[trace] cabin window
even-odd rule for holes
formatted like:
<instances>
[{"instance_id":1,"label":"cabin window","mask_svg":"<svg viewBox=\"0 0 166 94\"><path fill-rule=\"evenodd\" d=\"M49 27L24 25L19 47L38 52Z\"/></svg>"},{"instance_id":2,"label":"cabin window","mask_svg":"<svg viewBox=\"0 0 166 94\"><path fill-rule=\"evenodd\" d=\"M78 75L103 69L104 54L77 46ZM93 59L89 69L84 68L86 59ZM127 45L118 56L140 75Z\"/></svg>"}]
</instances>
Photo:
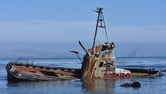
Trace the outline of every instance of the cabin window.
<instances>
[{"instance_id":1,"label":"cabin window","mask_svg":"<svg viewBox=\"0 0 166 94\"><path fill-rule=\"evenodd\" d=\"M108 48L108 46L107 45L103 45L102 48L101 52L102 51L109 49Z\"/></svg>"},{"instance_id":2,"label":"cabin window","mask_svg":"<svg viewBox=\"0 0 166 94\"><path fill-rule=\"evenodd\" d=\"M100 62L99 67L103 67L104 62Z\"/></svg>"},{"instance_id":3,"label":"cabin window","mask_svg":"<svg viewBox=\"0 0 166 94\"><path fill-rule=\"evenodd\" d=\"M121 74L117 74L117 77L121 76L119 75Z\"/></svg>"},{"instance_id":4,"label":"cabin window","mask_svg":"<svg viewBox=\"0 0 166 94\"><path fill-rule=\"evenodd\" d=\"M113 61L108 61L108 63L107 61L108 67L113 67Z\"/></svg>"},{"instance_id":5,"label":"cabin window","mask_svg":"<svg viewBox=\"0 0 166 94\"><path fill-rule=\"evenodd\" d=\"M99 54L95 54L96 57L99 57Z\"/></svg>"},{"instance_id":6,"label":"cabin window","mask_svg":"<svg viewBox=\"0 0 166 94\"><path fill-rule=\"evenodd\" d=\"M110 67L108 67L108 71L112 71L114 70Z\"/></svg>"}]
</instances>

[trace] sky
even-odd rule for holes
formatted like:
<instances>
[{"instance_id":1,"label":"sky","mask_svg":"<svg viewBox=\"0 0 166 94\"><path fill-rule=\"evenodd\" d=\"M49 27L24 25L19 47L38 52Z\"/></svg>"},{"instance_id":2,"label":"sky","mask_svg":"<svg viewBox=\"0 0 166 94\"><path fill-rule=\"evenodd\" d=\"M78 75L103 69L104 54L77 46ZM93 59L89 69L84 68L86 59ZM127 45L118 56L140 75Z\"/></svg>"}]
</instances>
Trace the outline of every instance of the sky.
<instances>
[{"instance_id":1,"label":"sky","mask_svg":"<svg viewBox=\"0 0 166 94\"><path fill-rule=\"evenodd\" d=\"M54 57L62 55L71 50L76 50L80 51L82 50L78 43L79 40L82 41L86 48L91 48L94 33L97 15L93 10L99 7L105 8L103 10L110 42L113 41L116 45L115 53L116 51L117 56L128 56L134 52L142 52L147 56L166 56L166 53L164 53L166 46L166 41L165 37L166 33L166 0L0 0L0 45L1 43L0 52L0 56L20 55L21 56L28 55L37 56L41 55L46 56L52 56Z\"/></svg>"}]
</instances>

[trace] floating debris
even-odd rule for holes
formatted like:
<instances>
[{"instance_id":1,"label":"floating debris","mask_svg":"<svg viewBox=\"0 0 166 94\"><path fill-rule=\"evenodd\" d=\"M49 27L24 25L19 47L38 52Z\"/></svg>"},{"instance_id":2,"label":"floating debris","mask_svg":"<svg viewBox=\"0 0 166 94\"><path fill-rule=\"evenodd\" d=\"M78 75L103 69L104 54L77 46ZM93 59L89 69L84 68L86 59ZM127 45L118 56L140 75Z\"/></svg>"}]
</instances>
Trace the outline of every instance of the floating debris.
<instances>
[{"instance_id":1,"label":"floating debris","mask_svg":"<svg viewBox=\"0 0 166 94\"><path fill-rule=\"evenodd\" d=\"M123 87L127 87L140 88L141 87L141 83L137 81L136 82L130 83L125 83L119 86Z\"/></svg>"}]
</instances>

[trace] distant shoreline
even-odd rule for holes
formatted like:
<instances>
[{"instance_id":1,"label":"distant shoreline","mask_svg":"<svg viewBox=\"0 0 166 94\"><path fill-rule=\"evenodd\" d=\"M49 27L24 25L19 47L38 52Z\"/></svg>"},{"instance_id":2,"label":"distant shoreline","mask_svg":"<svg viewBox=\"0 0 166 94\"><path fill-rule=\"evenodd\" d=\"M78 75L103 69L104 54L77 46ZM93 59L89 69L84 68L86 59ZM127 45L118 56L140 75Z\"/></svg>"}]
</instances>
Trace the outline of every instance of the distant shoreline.
<instances>
[{"instance_id":1,"label":"distant shoreline","mask_svg":"<svg viewBox=\"0 0 166 94\"><path fill-rule=\"evenodd\" d=\"M78 59L75 57L0 57L0 60L9 59ZM148 57L116 57L117 59L124 58L166 58L166 56L152 56Z\"/></svg>"}]
</instances>

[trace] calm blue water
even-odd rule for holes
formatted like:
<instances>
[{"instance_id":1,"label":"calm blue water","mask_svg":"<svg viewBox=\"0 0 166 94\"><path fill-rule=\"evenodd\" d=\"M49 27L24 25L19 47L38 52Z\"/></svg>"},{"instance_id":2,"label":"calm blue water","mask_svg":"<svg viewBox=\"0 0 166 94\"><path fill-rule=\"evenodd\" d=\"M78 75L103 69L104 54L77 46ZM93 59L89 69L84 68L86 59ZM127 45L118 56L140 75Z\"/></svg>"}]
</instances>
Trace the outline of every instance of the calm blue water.
<instances>
[{"instance_id":1,"label":"calm blue water","mask_svg":"<svg viewBox=\"0 0 166 94\"><path fill-rule=\"evenodd\" d=\"M126 79L108 80L104 79L106 80L101 79L95 80L82 81L78 79L76 80L55 81L39 81L35 82L31 81L23 82L8 82L6 78L7 77L5 69L5 65L10 61L15 61L15 59L0 59L0 94L39 94L37 93L44 94L165 94L166 92L166 73L164 72L163 71L164 76L159 77L155 78L136 78ZM166 69L166 58L117 58L117 66L120 67L149 68L162 69ZM34 64L38 64L43 65L52 66L81 68L81 64L79 60L75 59L35 59ZM138 81L141 83L141 87L136 89L131 87L128 88L120 87L121 84L126 83L131 83L134 81Z\"/></svg>"}]
</instances>

